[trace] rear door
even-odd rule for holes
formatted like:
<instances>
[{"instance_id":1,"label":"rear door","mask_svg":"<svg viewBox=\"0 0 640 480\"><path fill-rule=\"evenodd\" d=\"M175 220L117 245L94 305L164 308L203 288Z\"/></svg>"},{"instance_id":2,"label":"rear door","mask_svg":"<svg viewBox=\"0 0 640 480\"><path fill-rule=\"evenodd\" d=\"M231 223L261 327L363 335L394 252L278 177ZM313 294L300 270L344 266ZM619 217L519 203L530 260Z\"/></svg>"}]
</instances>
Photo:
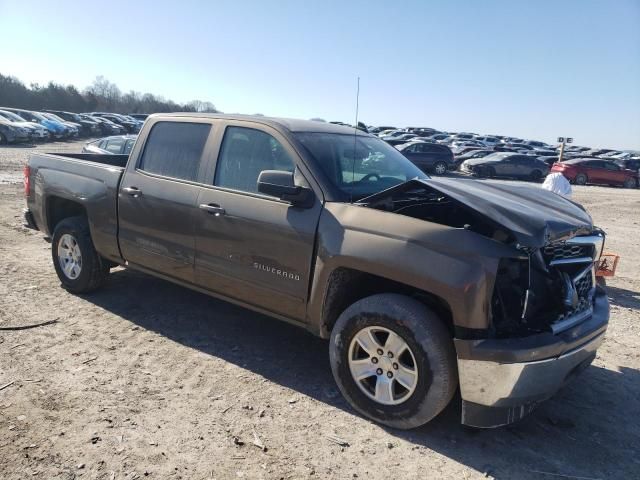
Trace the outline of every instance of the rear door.
<instances>
[{"instance_id":1,"label":"rear door","mask_svg":"<svg viewBox=\"0 0 640 480\"><path fill-rule=\"evenodd\" d=\"M623 185L625 180L627 177L620 169L618 165L610 161L604 162L606 179L608 184L615 185Z\"/></svg>"},{"instance_id":2,"label":"rear door","mask_svg":"<svg viewBox=\"0 0 640 480\"><path fill-rule=\"evenodd\" d=\"M304 175L304 167L295 150L281 134L268 126L252 122L226 121L219 152L207 179L208 186L201 188L197 202L200 209L196 214L195 230L196 254L195 268L197 284L215 292L287 317L301 320L305 317L316 231L322 206L321 193L317 190L313 206L306 208L297 207L273 197L257 192L258 175L264 170L283 170L295 172L296 184L309 186L308 180Z\"/></svg>"},{"instance_id":3,"label":"rear door","mask_svg":"<svg viewBox=\"0 0 640 480\"><path fill-rule=\"evenodd\" d=\"M195 253L194 222L198 211L196 201L200 188L197 183L203 179L206 162L202 162L209 152L209 138L213 128L211 122L192 118L155 120L148 125L149 133L144 144L135 146L132 159L137 157L137 162L128 166L122 181L118 197L119 215L119 242L123 257L130 263L185 281L193 282Z\"/></svg>"}]
</instances>

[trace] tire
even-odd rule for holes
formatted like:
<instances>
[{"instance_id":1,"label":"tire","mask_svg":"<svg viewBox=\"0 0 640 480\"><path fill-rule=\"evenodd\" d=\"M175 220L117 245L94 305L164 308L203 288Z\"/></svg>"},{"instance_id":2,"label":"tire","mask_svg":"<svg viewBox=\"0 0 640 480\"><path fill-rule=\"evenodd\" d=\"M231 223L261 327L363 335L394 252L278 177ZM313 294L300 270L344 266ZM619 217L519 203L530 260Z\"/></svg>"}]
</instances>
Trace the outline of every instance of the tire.
<instances>
[{"instance_id":1,"label":"tire","mask_svg":"<svg viewBox=\"0 0 640 480\"><path fill-rule=\"evenodd\" d=\"M334 378L342 394L357 412L377 422L387 426L402 429L416 428L430 421L448 405L454 394L458 383L456 357L450 334L442 321L428 307L416 300L399 294L378 294L357 301L340 315L331 333L330 348L330 362ZM370 358L373 372L361 381L356 381L351 369L355 363L364 360L355 356L355 352L364 352L356 338L372 330L378 344L372 343L374 355L365 358L361 368L368 369ZM384 351L382 356L374 348L389 348L392 333L404 343L406 348L396 350L404 353L394 358ZM411 390L404 388L399 381L403 372L410 371L412 362L414 383ZM379 381L382 386L390 384L386 403L374 399ZM396 372L394 378L389 378L389 372ZM385 331L390 333L385 339Z\"/></svg>"},{"instance_id":2,"label":"tire","mask_svg":"<svg viewBox=\"0 0 640 480\"><path fill-rule=\"evenodd\" d=\"M86 293L96 290L104 284L109 272L109 264L96 251L91 238L88 224L85 217L69 217L59 222L55 227L52 240L52 258L55 270L64 288L73 293ZM65 270L62 265L72 266L73 263L76 267Z\"/></svg>"},{"instance_id":3,"label":"tire","mask_svg":"<svg viewBox=\"0 0 640 480\"><path fill-rule=\"evenodd\" d=\"M580 185L586 185L588 180L587 176L585 174L581 173L578 173L574 179L575 184Z\"/></svg>"},{"instance_id":4,"label":"tire","mask_svg":"<svg viewBox=\"0 0 640 480\"><path fill-rule=\"evenodd\" d=\"M636 180L632 178L626 178L623 184L624 188L636 188L637 184Z\"/></svg>"},{"instance_id":5,"label":"tire","mask_svg":"<svg viewBox=\"0 0 640 480\"><path fill-rule=\"evenodd\" d=\"M445 175L447 172L448 168L446 163L441 161L439 161L434 164L433 170L434 174L439 175Z\"/></svg>"},{"instance_id":6,"label":"tire","mask_svg":"<svg viewBox=\"0 0 640 480\"><path fill-rule=\"evenodd\" d=\"M530 180L535 182L539 182L541 180L542 176L542 172L539 170L533 170L530 174Z\"/></svg>"},{"instance_id":7,"label":"tire","mask_svg":"<svg viewBox=\"0 0 640 480\"><path fill-rule=\"evenodd\" d=\"M6 137L1 133L0 134L0 145L3 145L8 144Z\"/></svg>"}]
</instances>

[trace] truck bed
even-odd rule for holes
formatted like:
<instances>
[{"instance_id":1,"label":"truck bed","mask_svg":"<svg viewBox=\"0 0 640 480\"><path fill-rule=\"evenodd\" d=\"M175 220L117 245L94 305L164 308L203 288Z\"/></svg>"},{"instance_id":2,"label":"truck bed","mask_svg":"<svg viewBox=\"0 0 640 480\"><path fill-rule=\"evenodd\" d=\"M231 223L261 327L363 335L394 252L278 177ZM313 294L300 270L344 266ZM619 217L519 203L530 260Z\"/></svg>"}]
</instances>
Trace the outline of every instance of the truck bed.
<instances>
[{"instance_id":1,"label":"truck bed","mask_svg":"<svg viewBox=\"0 0 640 480\"><path fill-rule=\"evenodd\" d=\"M85 212L88 219L92 238L97 250L105 257L115 259L120 257L117 236L118 227L117 210L117 198L120 181L129 155L88 154L81 153L49 154L32 154L28 160L31 182L31 193L26 201L38 228L47 235L52 235L52 230L56 223L55 213L70 209L79 208Z\"/></svg>"}]
</instances>

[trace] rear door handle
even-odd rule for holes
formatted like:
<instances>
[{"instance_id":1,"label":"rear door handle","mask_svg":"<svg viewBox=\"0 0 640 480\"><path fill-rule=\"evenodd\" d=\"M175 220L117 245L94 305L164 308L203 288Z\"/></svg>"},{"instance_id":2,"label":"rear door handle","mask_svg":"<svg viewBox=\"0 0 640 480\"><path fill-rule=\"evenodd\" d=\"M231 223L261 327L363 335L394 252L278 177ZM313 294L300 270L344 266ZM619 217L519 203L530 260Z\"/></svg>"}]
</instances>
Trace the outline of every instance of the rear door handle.
<instances>
[{"instance_id":1,"label":"rear door handle","mask_svg":"<svg viewBox=\"0 0 640 480\"><path fill-rule=\"evenodd\" d=\"M224 215L226 213L224 208L217 204L211 203L209 204L200 204L198 208L202 210L217 217Z\"/></svg>"},{"instance_id":2,"label":"rear door handle","mask_svg":"<svg viewBox=\"0 0 640 480\"><path fill-rule=\"evenodd\" d=\"M135 198L136 198L141 195L142 195L142 191L136 187L124 187L123 186L122 191Z\"/></svg>"}]
</instances>

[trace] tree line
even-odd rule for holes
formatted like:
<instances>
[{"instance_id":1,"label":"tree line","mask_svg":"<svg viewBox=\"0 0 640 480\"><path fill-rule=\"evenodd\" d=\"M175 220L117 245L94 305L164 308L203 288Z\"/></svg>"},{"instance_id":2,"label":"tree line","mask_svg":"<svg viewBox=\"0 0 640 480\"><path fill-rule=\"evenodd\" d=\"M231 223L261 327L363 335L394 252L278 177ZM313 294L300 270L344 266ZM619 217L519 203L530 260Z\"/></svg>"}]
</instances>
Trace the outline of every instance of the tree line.
<instances>
[{"instance_id":1,"label":"tree line","mask_svg":"<svg viewBox=\"0 0 640 480\"><path fill-rule=\"evenodd\" d=\"M134 91L123 93L118 86L102 76L98 76L91 85L82 91L72 85L61 85L50 81L45 87L35 83L27 86L17 78L0 74L0 106L19 108L38 111L46 109L68 111L76 113L98 111L121 113L143 113L147 114L173 112L218 112L214 105L207 101L194 100L186 104L182 104L148 93L142 93Z\"/></svg>"}]
</instances>

